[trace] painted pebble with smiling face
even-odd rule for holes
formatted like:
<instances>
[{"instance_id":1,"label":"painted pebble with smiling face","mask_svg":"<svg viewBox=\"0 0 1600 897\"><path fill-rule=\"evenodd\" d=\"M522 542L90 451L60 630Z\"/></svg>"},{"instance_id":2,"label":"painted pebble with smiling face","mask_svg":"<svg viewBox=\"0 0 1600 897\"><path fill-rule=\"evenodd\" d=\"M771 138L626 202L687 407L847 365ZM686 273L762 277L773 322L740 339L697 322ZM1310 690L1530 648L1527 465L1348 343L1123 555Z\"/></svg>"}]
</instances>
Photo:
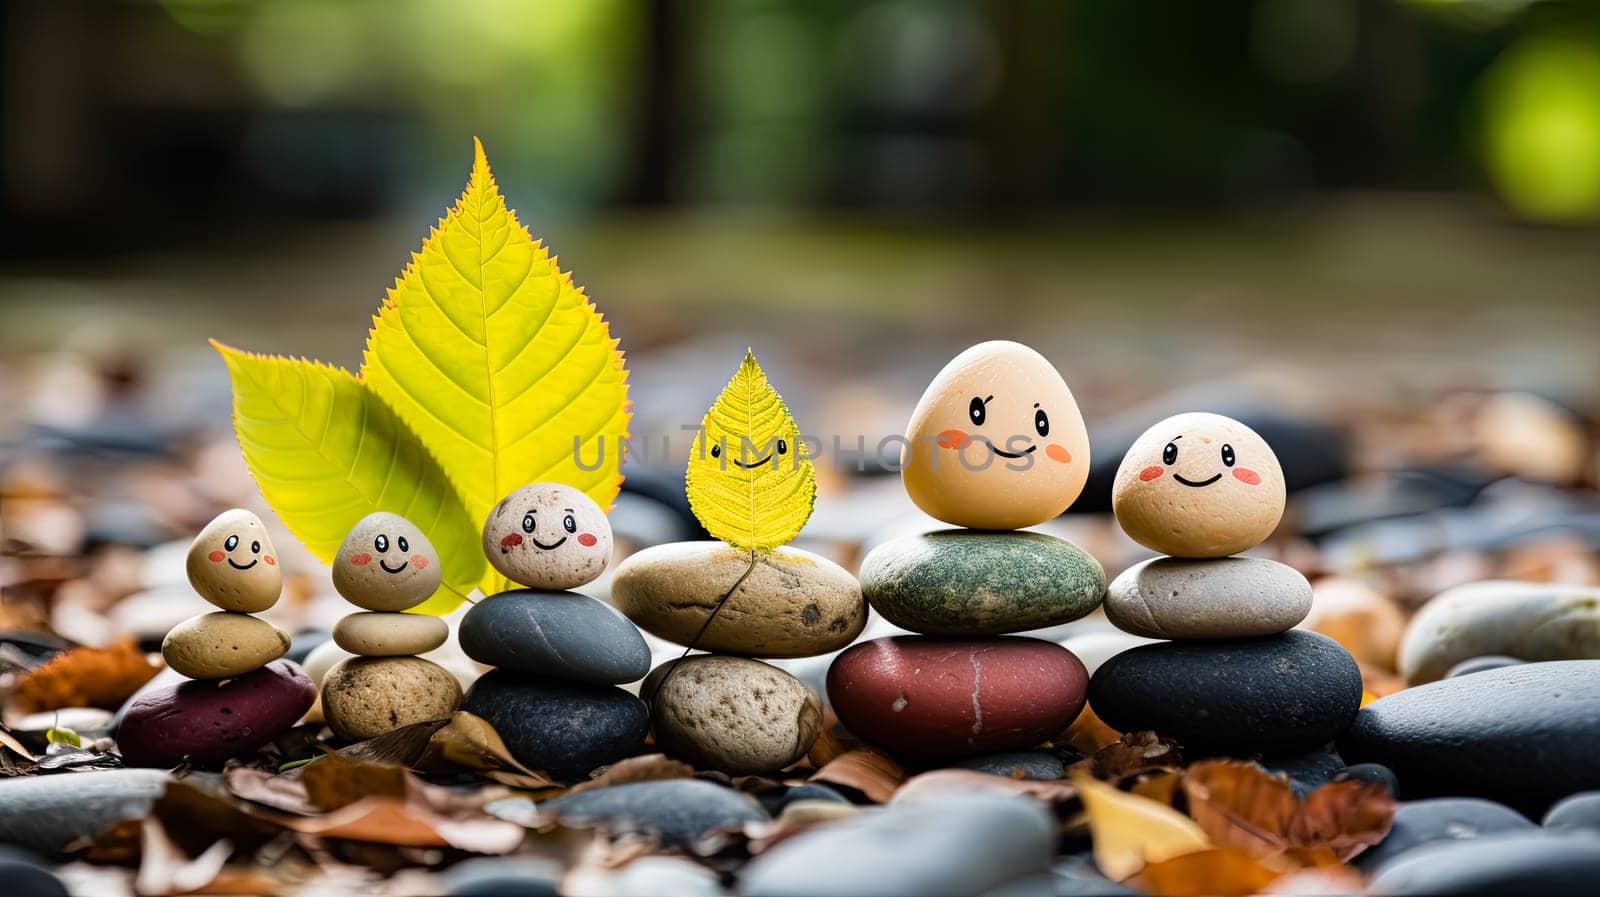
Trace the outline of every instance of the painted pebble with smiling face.
<instances>
[{"instance_id":1,"label":"painted pebble with smiling face","mask_svg":"<svg viewBox=\"0 0 1600 897\"><path fill-rule=\"evenodd\" d=\"M578 489L559 483L536 483L517 489L496 505L488 517L483 532L482 546L492 566L513 582L533 589L568 590L592 581L603 572L611 557L613 536L606 515L595 502Z\"/></svg>"},{"instance_id":2,"label":"painted pebble with smiling face","mask_svg":"<svg viewBox=\"0 0 1600 897\"><path fill-rule=\"evenodd\" d=\"M282 588L282 575L275 549L261 520L252 512L242 509L231 509L220 514L204 527L193 542L186 558L186 572L193 588L208 601L224 610L251 613L267 610L277 602Z\"/></svg>"},{"instance_id":3,"label":"painted pebble with smiling face","mask_svg":"<svg viewBox=\"0 0 1600 897\"><path fill-rule=\"evenodd\" d=\"M1061 514L1081 494L1090 468L1088 435L1078 405L1059 372L1039 352L1013 341L991 341L972 346L947 364L929 386L913 412L906 434L909 445L902 450L902 477L909 496L927 514L954 525L980 529L1007 530L1038 524Z\"/></svg>"},{"instance_id":4,"label":"painted pebble with smiling face","mask_svg":"<svg viewBox=\"0 0 1600 897\"><path fill-rule=\"evenodd\" d=\"M345 599L362 608L374 611L401 611L421 603L438 589L442 576L439 557L428 538L407 519L388 512L376 512L361 519L349 532L335 557L332 576L335 587Z\"/></svg>"},{"instance_id":5,"label":"painted pebble with smiling face","mask_svg":"<svg viewBox=\"0 0 1600 897\"><path fill-rule=\"evenodd\" d=\"M1217 414L1194 412L1176 415L1155 425L1136 440L1118 468L1113 487L1113 508L1121 527L1135 540L1156 551L1177 557L1208 558L1229 556L1258 545L1273 533L1285 508L1285 483L1280 464L1268 444L1255 432L1236 420Z\"/></svg>"}]
</instances>

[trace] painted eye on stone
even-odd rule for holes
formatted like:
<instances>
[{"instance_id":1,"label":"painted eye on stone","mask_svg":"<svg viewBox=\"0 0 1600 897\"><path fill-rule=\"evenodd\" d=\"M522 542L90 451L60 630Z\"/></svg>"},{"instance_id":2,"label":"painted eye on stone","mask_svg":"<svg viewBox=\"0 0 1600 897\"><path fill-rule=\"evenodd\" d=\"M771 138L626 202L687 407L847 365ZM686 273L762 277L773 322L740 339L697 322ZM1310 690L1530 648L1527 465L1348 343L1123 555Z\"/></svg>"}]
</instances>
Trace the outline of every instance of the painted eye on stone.
<instances>
[{"instance_id":1,"label":"painted eye on stone","mask_svg":"<svg viewBox=\"0 0 1600 897\"><path fill-rule=\"evenodd\" d=\"M777 454L782 455L787 452L787 444L784 439L777 440L776 450Z\"/></svg>"},{"instance_id":2,"label":"painted eye on stone","mask_svg":"<svg viewBox=\"0 0 1600 897\"><path fill-rule=\"evenodd\" d=\"M240 541L238 535L231 535L225 540L224 547L226 551L230 552L236 549Z\"/></svg>"},{"instance_id":3,"label":"painted eye on stone","mask_svg":"<svg viewBox=\"0 0 1600 897\"><path fill-rule=\"evenodd\" d=\"M975 426L982 426L986 418L986 410L984 400L978 397L973 397L969 404L969 417Z\"/></svg>"},{"instance_id":4,"label":"painted eye on stone","mask_svg":"<svg viewBox=\"0 0 1600 897\"><path fill-rule=\"evenodd\" d=\"M1232 467L1237 463L1234 448L1229 444L1224 444L1221 448L1221 457L1225 466Z\"/></svg>"},{"instance_id":5,"label":"painted eye on stone","mask_svg":"<svg viewBox=\"0 0 1600 897\"><path fill-rule=\"evenodd\" d=\"M251 550L253 554L260 554L261 550L261 545L259 541L253 541L251 544Z\"/></svg>"},{"instance_id":6,"label":"painted eye on stone","mask_svg":"<svg viewBox=\"0 0 1600 897\"><path fill-rule=\"evenodd\" d=\"M1178 455L1178 448L1175 442L1168 442L1164 448L1162 458L1164 464L1169 465L1176 463Z\"/></svg>"},{"instance_id":7,"label":"painted eye on stone","mask_svg":"<svg viewBox=\"0 0 1600 897\"><path fill-rule=\"evenodd\" d=\"M1040 437L1048 436L1050 427L1048 418L1043 408L1036 411L1034 423L1036 431Z\"/></svg>"},{"instance_id":8,"label":"painted eye on stone","mask_svg":"<svg viewBox=\"0 0 1600 897\"><path fill-rule=\"evenodd\" d=\"M535 525L535 516L530 512L524 516L521 524L523 532L530 534L534 533Z\"/></svg>"},{"instance_id":9,"label":"painted eye on stone","mask_svg":"<svg viewBox=\"0 0 1600 897\"><path fill-rule=\"evenodd\" d=\"M569 533L575 533L577 529L577 525L574 516L569 514L564 517L563 524L564 529Z\"/></svg>"},{"instance_id":10,"label":"painted eye on stone","mask_svg":"<svg viewBox=\"0 0 1600 897\"><path fill-rule=\"evenodd\" d=\"M388 552L389 547L389 540L387 536L383 534L379 534L374 541L375 549L380 553Z\"/></svg>"},{"instance_id":11,"label":"painted eye on stone","mask_svg":"<svg viewBox=\"0 0 1600 897\"><path fill-rule=\"evenodd\" d=\"M397 538L397 546L401 552L409 552L409 547L408 541L405 537L401 536Z\"/></svg>"}]
</instances>

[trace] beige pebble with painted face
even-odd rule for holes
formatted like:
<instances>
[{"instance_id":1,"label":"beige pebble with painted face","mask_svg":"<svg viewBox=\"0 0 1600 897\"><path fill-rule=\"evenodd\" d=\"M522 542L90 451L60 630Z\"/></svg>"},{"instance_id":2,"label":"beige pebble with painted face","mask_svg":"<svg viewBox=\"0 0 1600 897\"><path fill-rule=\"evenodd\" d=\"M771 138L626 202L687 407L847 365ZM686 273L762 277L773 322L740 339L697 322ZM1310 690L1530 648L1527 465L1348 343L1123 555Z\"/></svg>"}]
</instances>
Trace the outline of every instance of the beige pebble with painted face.
<instances>
[{"instance_id":1,"label":"beige pebble with painted face","mask_svg":"<svg viewBox=\"0 0 1600 897\"><path fill-rule=\"evenodd\" d=\"M1030 526L1049 520L1066 510L1082 492L1089 470L1089 439L1079 406L1059 372L1039 352L1013 341L989 341L970 347L947 364L930 384L914 410L906 431L908 445L902 449L902 479L910 497L926 513L949 524L978 529L1006 530Z\"/></svg>"},{"instance_id":2,"label":"beige pebble with painted face","mask_svg":"<svg viewBox=\"0 0 1600 897\"><path fill-rule=\"evenodd\" d=\"M1191 412L1173 416L1153 426L1137 439L1120 464L1113 485L1113 509L1120 525L1135 541L1163 554L1188 558L1226 557L1259 545L1273 533L1284 511L1286 490L1283 473L1274 452L1258 434L1237 420L1211 413Z\"/></svg>"},{"instance_id":3,"label":"beige pebble with painted face","mask_svg":"<svg viewBox=\"0 0 1600 897\"><path fill-rule=\"evenodd\" d=\"M400 656L422 654L440 647L448 638L449 628L443 619L429 615L393 612L362 612L345 616L337 622L332 631L332 639L341 648L359 656Z\"/></svg>"},{"instance_id":4,"label":"beige pebble with painted face","mask_svg":"<svg viewBox=\"0 0 1600 897\"><path fill-rule=\"evenodd\" d=\"M282 575L276 551L260 518L248 510L236 508L223 512L207 524L196 537L186 557L186 572L192 587L206 600L224 610L251 613L267 610L277 602L282 590Z\"/></svg>"},{"instance_id":5,"label":"beige pebble with painted face","mask_svg":"<svg viewBox=\"0 0 1600 897\"><path fill-rule=\"evenodd\" d=\"M440 559L428 538L411 522L393 513L375 512L357 522L341 545L333 562L332 578L336 589L348 602L371 611L401 611L421 603L438 590L442 577Z\"/></svg>"},{"instance_id":6,"label":"beige pebble with painted face","mask_svg":"<svg viewBox=\"0 0 1600 897\"><path fill-rule=\"evenodd\" d=\"M552 590L572 589L592 581L604 571L611 557L613 540L609 522L600 507L580 490L560 483L535 483L512 492L492 509L483 529L482 547L493 568L512 581L528 588Z\"/></svg>"}]
</instances>

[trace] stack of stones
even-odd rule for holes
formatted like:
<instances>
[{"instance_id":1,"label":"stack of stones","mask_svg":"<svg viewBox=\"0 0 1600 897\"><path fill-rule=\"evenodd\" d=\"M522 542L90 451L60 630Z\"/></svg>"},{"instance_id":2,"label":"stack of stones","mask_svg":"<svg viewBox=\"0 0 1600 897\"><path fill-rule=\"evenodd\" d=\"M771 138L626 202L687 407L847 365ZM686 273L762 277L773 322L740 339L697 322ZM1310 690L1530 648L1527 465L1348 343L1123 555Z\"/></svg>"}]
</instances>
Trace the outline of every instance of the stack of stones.
<instances>
[{"instance_id":1,"label":"stack of stones","mask_svg":"<svg viewBox=\"0 0 1600 897\"><path fill-rule=\"evenodd\" d=\"M495 506L484 525L482 546L492 566L511 581L526 588L505 591L482 600L463 617L458 634L461 649L475 661L497 668L478 679L467 693L462 708L490 722L520 763L566 781L581 779L596 768L640 752L649 728L648 714L641 700L617 685L638 680L650 670L650 652L640 632L609 605L571 590L595 580L608 566L614 542L606 514L580 490L558 483L536 483L516 490Z\"/></svg>"},{"instance_id":2,"label":"stack of stones","mask_svg":"<svg viewBox=\"0 0 1600 897\"><path fill-rule=\"evenodd\" d=\"M1082 491L1088 468L1088 436L1073 396L1058 372L1036 351L1009 341L978 344L957 357L933 381L912 416L901 473L909 495L927 514L962 528L893 539L872 550L861 567L864 598L888 621L919 635L881 638L850 647L833 662L827 678L828 696L842 724L854 734L914 764L933 763L1031 747L1056 736L1071 724L1084 706L1088 675L1077 657L1053 641L1004 635L1058 625L1086 615L1101 603L1107 585L1102 567L1088 554L1064 539L1016 528L1043 523L1064 511Z\"/></svg>"},{"instance_id":3,"label":"stack of stones","mask_svg":"<svg viewBox=\"0 0 1600 897\"><path fill-rule=\"evenodd\" d=\"M1300 572L1270 559L1233 556L1260 544L1275 530L1284 509L1285 485L1279 462L1263 438L1239 422L1216 414L1186 413L1159 422L1135 442L1117 471L1112 502L1120 526L1136 541L1165 555L1130 567L1110 585L1104 608L1110 622L1131 634L1168 641L1138 647L1113 656L1097 669L1089 688L1090 705L1103 721L1119 731L1151 730L1177 740L1188 754L1290 755L1321 748L1348 728L1361 703L1362 683L1356 662L1339 643L1322 635L1293 629L1310 611L1313 593Z\"/></svg>"},{"instance_id":4,"label":"stack of stones","mask_svg":"<svg viewBox=\"0 0 1600 897\"><path fill-rule=\"evenodd\" d=\"M132 766L168 767L183 762L210 764L251 753L295 725L315 700L316 687L297 664L281 659L291 645L288 633L253 615L271 608L281 595L282 577L274 547L260 518L245 509L232 509L216 517L198 534L186 558L188 578L198 594L222 610L197 616L176 625L163 640L162 654L170 668L194 681L152 690L131 703L124 713L116 737L125 761Z\"/></svg>"},{"instance_id":5,"label":"stack of stones","mask_svg":"<svg viewBox=\"0 0 1600 897\"><path fill-rule=\"evenodd\" d=\"M839 650L855 639L866 625L866 607L859 584L847 570L819 555L785 545L758 555L752 569L749 555L719 541L666 543L637 552L620 565L612 582L612 602L639 626L664 640L713 652L670 661L656 668L640 689L649 704L656 745L669 754L699 767L738 775L776 772L806 756L821 731L822 710L819 698L792 674L754 658L783 659L813 657Z\"/></svg>"},{"instance_id":6,"label":"stack of stones","mask_svg":"<svg viewBox=\"0 0 1600 897\"><path fill-rule=\"evenodd\" d=\"M448 626L440 617L403 612L429 598L439 587L442 576L439 557L427 537L407 519L391 513L377 512L364 517L352 528L335 556L332 574L334 586L346 600L364 610L341 618L331 634L339 647L357 656L336 664L322 680L323 717L338 736L350 740L366 740L407 725L451 716L461 702L461 689L455 677L439 665L415 656L442 646L448 637Z\"/></svg>"}]
</instances>

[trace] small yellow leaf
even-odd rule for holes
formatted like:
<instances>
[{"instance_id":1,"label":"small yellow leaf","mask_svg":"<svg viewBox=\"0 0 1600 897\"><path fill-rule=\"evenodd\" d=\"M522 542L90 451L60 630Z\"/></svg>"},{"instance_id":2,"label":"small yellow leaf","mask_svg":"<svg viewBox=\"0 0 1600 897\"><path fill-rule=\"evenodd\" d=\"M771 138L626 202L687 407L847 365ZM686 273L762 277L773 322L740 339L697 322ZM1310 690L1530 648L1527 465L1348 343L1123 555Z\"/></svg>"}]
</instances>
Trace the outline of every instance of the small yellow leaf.
<instances>
[{"instance_id":1,"label":"small yellow leaf","mask_svg":"<svg viewBox=\"0 0 1600 897\"><path fill-rule=\"evenodd\" d=\"M559 481L583 490L603 508L609 506L621 486L620 456L630 417L623 355L603 318L543 245L535 241L501 196L480 142L475 141L475 164L464 192L412 257L375 316L359 376L391 406L449 472L470 518L479 527L497 501L519 486L538 481ZM480 584L487 595L510 586L490 568Z\"/></svg>"},{"instance_id":2,"label":"small yellow leaf","mask_svg":"<svg viewBox=\"0 0 1600 897\"><path fill-rule=\"evenodd\" d=\"M747 351L744 361L705 415L691 449L686 475L687 494L692 510L710 534L741 550L769 551L792 540L804 526L813 510L816 491L815 470L805 451L796 422L776 390L770 384L751 351Z\"/></svg>"},{"instance_id":3,"label":"small yellow leaf","mask_svg":"<svg viewBox=\"0 0 1600 897\"><path fill-rule=\"evenodd\" d=\"M264 497L296 537L318 558L330 564L351 526L367 514L380 510L401 514L425 532L439 551L443 575L440 591L418 610L425 612L449 610L479 583L485 564L477 525L472 523L443 470L417 438L381 399L342 369L304 360L254 355L212 341L232 376L235 431L246 461Z\"/></svg>"},{"instance_id":4,"label":"small yellow leaf","mask_svg":"<svg viewBox=\"0 0 1600 897\"><path fill-rule=\"evenodd\" d=\"M1147 865L1207 849L1211 845L1205 834L1195 822L1173 808L1143 797L1121 791L1086 774L1080 774L1073 779L1080 789L1092 836L1094 857L1102 873L1114 880L1121 881L1137 873Z\"/></svg>"}]
</instances>

